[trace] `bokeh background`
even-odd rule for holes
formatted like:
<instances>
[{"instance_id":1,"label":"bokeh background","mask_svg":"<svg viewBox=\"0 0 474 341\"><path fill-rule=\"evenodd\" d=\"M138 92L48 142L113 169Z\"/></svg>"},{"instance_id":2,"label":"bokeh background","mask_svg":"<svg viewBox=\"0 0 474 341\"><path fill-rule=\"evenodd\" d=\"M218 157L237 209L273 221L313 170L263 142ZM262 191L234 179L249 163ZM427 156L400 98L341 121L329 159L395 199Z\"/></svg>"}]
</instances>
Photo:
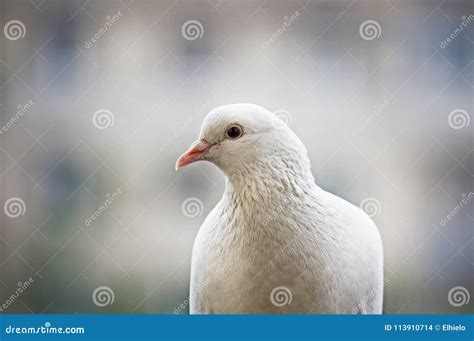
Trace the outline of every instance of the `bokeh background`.
<instances>
[{"instance_id":1,"label":"bokeh background","mask_svg":"<svg viewBox=\"0 0 474 341\"><path fill-rule=\"evenodd\" d=\"M193 240L202 221L223 194L224 176L210 164L200 163L175 173L175 159L197 137L202 119L215 106L236 102L251 102L265 106L286 121L307 146L317 182L322 187L368 210L379 227L385 246L385 313L464 313L473 311L474 275L473 267L474 175L473 127L474 99L474 3L470 0L382 1L121 1L1 0L0 9L0 205L0 305L7 303L2 313L187 313L190 263ZM31 278L31 284L17 296L17 289Z\"/></svg>"}]
</instances>

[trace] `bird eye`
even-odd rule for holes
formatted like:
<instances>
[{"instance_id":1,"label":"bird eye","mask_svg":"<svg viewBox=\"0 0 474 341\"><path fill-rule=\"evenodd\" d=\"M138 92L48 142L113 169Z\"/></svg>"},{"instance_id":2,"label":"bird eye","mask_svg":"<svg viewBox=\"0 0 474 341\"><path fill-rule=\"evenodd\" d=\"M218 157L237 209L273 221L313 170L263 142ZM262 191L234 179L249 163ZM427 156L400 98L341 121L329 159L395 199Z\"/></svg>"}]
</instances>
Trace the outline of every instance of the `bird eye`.
<instances>
[{"instance_id":1,"label":"bird eye","mask_svg":"<svg viewBox=\"0 0 474 341\"><path fill-rule=\"evenodd\" d=\"M238 125L232 125L232 126L228 128L226 132L226 136L231 139L236 139L240 138L243 134L243 128Z\"/></svg>"}]
</instances>

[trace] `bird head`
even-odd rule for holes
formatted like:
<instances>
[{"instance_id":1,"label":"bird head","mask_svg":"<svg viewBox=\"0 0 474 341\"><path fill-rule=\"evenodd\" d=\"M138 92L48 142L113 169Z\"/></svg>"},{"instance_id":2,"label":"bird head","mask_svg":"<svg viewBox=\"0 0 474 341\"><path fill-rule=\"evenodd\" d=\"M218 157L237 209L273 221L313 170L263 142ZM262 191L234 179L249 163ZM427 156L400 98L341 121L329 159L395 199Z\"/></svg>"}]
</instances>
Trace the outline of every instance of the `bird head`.
<instances>
[{"instance_id":1,"label":"bird head","mask_svg":"<svg viewBox=\"0 0 474 341\"><path fill-rule=\"evenodd\" d=\"M211 111L204 119L198 140L194 142L188 150L177 159L176 170L199 160L205 160L213 163L228 175L241 171L254 164L269 163L278 164L282 167L289 159L298 158L307 159L305 148L301 142L282 120L272 113L264 108L253 104L240 103L221 106Z\"/></svg>"}]
</instances>

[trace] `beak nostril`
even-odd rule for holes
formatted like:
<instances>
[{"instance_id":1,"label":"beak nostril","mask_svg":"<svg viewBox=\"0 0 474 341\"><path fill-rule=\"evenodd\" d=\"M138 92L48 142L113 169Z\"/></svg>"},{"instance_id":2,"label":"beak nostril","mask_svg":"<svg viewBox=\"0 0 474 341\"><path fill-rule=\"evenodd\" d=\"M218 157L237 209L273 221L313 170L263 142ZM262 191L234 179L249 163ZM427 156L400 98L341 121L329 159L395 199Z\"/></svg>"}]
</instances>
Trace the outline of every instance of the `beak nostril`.
<instances>
[{"instance_id":1,"label":"beak nostril","mask_svg":"<svg viewBox=\"0 0 474 341\"><path fill-rule=\"evenodd\" d=\"M212 146L213 145L205 140L198 140L192 144L190 148L183 154L179 157L176 163L175 168L177 170L189 164L197 161L202 159L207 153Z\"/></svg>"}]
</instances>

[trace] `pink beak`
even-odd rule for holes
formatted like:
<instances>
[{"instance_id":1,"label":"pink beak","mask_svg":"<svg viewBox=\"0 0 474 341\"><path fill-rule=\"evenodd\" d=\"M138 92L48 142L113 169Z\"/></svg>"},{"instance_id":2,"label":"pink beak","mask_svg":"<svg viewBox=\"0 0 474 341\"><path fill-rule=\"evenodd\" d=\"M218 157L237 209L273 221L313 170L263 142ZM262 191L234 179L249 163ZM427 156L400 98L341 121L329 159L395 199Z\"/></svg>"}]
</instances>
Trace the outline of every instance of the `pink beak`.
<instances>
[{"instance_id":1,"label":"pink beak","mask_svg":"<svg viewBox=\"0 0 474 341\"><path fill-rule=\"evenodd\" d=\"M199 140L194 142L188 150L178 158L175 168L177 170L185 166L201 159L204 157L212 146L211 144L204 140Z\"/></svg>"}]
</instances>

